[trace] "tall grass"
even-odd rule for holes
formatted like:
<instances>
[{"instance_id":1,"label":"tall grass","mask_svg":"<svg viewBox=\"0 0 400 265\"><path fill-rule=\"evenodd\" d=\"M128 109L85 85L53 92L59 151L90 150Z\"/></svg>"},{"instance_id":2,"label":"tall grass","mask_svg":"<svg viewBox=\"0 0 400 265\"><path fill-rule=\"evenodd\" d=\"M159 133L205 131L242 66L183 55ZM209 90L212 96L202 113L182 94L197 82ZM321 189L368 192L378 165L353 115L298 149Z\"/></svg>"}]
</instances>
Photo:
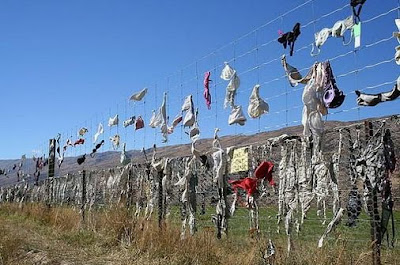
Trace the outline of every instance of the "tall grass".
<instances>
[{"instance_id":1,"label":"tall grass","mask_svg":"<svg viewBox=\"0 0 400 265\"><path fill-rule=\"evenodd\" d=\"M11 259L17 257L30 238L24 238L12 237L6 228L13 224L23 227L28 225L32 228L47 236L49 240L56 239L76 250L73 257L62 257L72 259L78 264L158 264L162 263L171 264L267 264L264 258L264 254L268 240L267 236L252 232L236 236L232 235L221 240L216 239L213 227L201 228L195 236L187 235L184 239L180 239L180 229L178 223L173 220L164 224L161 229L155 221L134 218L132 212L123 207L114 207L110 209L94 210L88 213L84 225L82 225L79 211L69 207L48 207L38 204L27 204L20 208L14 204L5 204L0 206L0 252L5 263ZM282 235L272 238L277 249L273 264L363 264L370 263L371 259L370 246L368 240L359 245L356 250L352 247L353 243L338 235L336 241L331 241L322 248L318 249L314 240L296 240L291 253L287 256L286 247L286 237ZM383 259L395 265L398 261L398 251L383 253Z\"/></svg>"}]
</instances>

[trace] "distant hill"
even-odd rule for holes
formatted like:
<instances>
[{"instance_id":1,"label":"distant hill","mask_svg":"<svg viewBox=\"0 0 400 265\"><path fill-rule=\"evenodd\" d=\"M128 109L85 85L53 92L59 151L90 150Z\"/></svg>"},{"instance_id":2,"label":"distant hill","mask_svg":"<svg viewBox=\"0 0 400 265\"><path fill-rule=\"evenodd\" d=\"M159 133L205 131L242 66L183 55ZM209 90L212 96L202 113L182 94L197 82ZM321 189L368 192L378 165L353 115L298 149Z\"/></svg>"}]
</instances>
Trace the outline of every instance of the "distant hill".
<instances>
[{"instance_id":1,"label":"distant hill","mask_svg":"<svg viewBox=\"0 0 400 265\"><path fill-rule=\"evenodd\" d=\"M56 176L60 176L68 173L80 171L84 168L87 170L96 169L105 169L119 166L120 152L116 151L106 151L108 152L97 153L94 158L87 156L84 164L79 166L76 161L77 157L66 157L60 169L56 165ZM253 144L265 141L269 138L278 136L282 134L295 135L302 135L303 125L288 127L273 131L265 132L249 135L239 135L225 136L221 137L221 143L224 148L232 146ZM158 157L171 157L169 158L191 155L190 150L190 144L181 144L157 148ZM10 172L5 178L4 174L0 176L0 186L13 184L17 181L16 170ZM327 121L325 124L325 129L330 130L336 127L340 127L362 122L363 121L352 121L348 122L334 121ZM138 150L132 150L127 152L128 157L135 163L141 163L145 161L143 153ZM202 152L209 152L213 139L200 139L196 147ZM324 141L324 150L329 151L338 149L329 139L333 137L337 137L337 133L332 133L327 135ZM33 159L26 159L23 169L27 174L33 175L35 169L35 165ZM0 160L0 169L11 169L13 165L18 163L20 160ZM393 140L396 147L396 157L400 160L399 152L400 142L400 135L397 133L392 133ZM398 132L400 125L388 120L387 127L392 128L392 132ZM47 168L44 168L41 175L41 179L47 177ZM146 150L148 159L151 159L152 149Z\"/></svg>"}]
</instances>

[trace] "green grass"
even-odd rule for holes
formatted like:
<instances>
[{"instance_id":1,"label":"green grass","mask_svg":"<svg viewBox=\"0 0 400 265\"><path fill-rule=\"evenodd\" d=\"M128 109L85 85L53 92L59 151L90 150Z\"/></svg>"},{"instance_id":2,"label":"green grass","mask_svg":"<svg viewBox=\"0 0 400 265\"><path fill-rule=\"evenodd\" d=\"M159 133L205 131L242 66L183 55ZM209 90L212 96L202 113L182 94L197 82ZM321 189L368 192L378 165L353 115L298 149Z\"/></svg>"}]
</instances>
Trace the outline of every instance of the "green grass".
<instances>
[{"instance_id":1,"label":"green grass","mask_svg":"<svg viewBox=\"0 0 400 265\"><path fill-rule=\"evenodd\" d=\"M318 240L325 230L327 225L333 217L332 212L328 210L326 223L322 224L322 217L318 217L316 209L310 209L298 235L294 233L295 238L300 239L305 238ZM370 225L369 218L363 211L360 216L356 227L349 227L345 225L348 216L345 213L334 234L340 234L349 239L366 240L370 240ZM272 207L260 207L259 214L259 222L261 233L267 236L275 237L285 233L283 220L279 226L280 228L280 234L277 233L278 228L277 221L277 209ZM230 236L239 237L248 236L249 230L249 211L245 208L239 207L236 211L233 217L229 218L229 229ZM215 227L211 221L211 215L215 213L215 208L211 207L207 207L205 215L200 215L198 208L196 219L197 217L197 225L200 229L204 227ZM180 220L180 214L178 206L171 209L171 219L173 223L179 224ZM400 211L394 211L395 220L395 224L400 225ZM400 238L400 230L396 228L396 238ZM389 231L391 235L391 225L389 222ZM300 212L297 216L300 222Z\"/></svg>"}]
</instances>

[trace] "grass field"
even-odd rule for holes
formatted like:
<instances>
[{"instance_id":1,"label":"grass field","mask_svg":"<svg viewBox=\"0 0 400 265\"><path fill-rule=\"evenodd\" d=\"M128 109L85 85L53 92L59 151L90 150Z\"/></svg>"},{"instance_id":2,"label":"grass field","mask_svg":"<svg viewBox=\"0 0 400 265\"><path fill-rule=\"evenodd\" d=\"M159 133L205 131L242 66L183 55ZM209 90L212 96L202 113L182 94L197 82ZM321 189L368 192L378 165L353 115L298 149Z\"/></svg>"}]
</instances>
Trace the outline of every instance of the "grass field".
<instances>
[{"instance_id":1,"label":"grass field","mask_svg":"<svg viewBox=\"0 0 400 265\"><path fill-rule=\"evenodd\" d=\"M274 264L371 264L371 248L369 222L366 215L362 215L357 227L351 228L345 226L346 215L340 225L328 238L322 248L317 248L317 243L325 228L312 209L300 232L293 235L293 248L289 257L286 250L287 239L281 224L281 233L277 234L276 210L272 208L260 208L260 235L249 230L248 210L240 208L229 221L229 235L220 240L215 238L215 229L211 221L211 216L214 212L213 208L208 208L205 215L197 215L198 233L180 240L180 217L178 207L172 208L170 219L160 232L157 222L132 218L132 211L117 207L106 210L96 210L88 214L83 228L79 211L69 207L54 207L50 209L40 204L28 204L20 208L15 204L2 204L0 208L0 264L167 264L266 264L263 256L268 239L272 239L276 248ZM382 264L400 264L400 247L388 248L385 240L382 246ZM395 212L395 220L399 220L400 212Z\"/></svg>"}]
</instances>

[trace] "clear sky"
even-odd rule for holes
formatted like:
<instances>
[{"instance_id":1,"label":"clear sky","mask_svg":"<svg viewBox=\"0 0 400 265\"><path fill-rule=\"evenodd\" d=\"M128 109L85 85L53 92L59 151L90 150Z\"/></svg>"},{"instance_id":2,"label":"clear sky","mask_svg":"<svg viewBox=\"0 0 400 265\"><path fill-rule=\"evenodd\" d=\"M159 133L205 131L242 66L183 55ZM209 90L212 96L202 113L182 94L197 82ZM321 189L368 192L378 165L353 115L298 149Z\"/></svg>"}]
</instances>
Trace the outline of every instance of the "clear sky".
<instances>
[{"instance_id":1,"label":"clear sky","mask_svg":"<svg viewBox=\"0 0 400 265\"><path fill-rule=\"evenodd\" d=\"M399 113L399 100L372 107L356 108L354 90L390 82L386 85L365 90L370 93L390 90L400 71L393 59L397 41L390 35L397 30L393 20L399 17L397 0L368 0L362 11L362 50L352 53L354 44L343 46L340 39L329 38L318 57L309 56L314 33L325 27L332 27L335 21L345 18L351 14L350 7L342 8L350 1L294 0L289 1L263 0L237 1L216 0L193 1L124 1L16 1L6 0L0 2L0 125L0 159L17 158L24 154L30 157L34 152L45 153L49 138L62 134L62 141L71 136L76 140L78 128L88 126L87 144L69 151L66 155L76 155L92 151L92 135L101 121L105 126L109 117L119 113L121 121L132 115L142 115L147 125L152 111L161 104L162 92L168 91L168 113L171 119L177 114L186 95L193 94L195 106L199 108L199 122L202 138L211 137L215 126L222 128L221 135L249 133L272 130L289 125L298 125L301 118L301 87L290 88L278 58L287 51L276 41L278 30L289 31L297 21L305 26L294 48L299 50L287 61L300 69L310 67L312 63L347 54L331 62L338 85L347 95L346 101L340 108L332 110L327 120L350 120ZM246 112L252 87L257 83L261 84L260 94L269 103L271 113L255 120L249 118L245 126L227 126L229 111L222 106L227 83L219 78L223 62L231 60L242 81L238 91L237 101ZM159 129L147 128L134 133L132 127L125 128L121 125L110 130L106 125L103 137L107 143L101 150L110 150L109 136L119 133L129 149L140 149L156 143L162 145ZM212 110L207 110L202 96L204 71L211 71ZM128 96L144 87L150 88L144 103L134 104L128 102ZM181 127L170 138L169 144L188 143L190 139ZM305 2L309 3L263 27L259 27ZM357 73L344 74L357 69L363 69Z\"/></svg>"}]
</instances>

